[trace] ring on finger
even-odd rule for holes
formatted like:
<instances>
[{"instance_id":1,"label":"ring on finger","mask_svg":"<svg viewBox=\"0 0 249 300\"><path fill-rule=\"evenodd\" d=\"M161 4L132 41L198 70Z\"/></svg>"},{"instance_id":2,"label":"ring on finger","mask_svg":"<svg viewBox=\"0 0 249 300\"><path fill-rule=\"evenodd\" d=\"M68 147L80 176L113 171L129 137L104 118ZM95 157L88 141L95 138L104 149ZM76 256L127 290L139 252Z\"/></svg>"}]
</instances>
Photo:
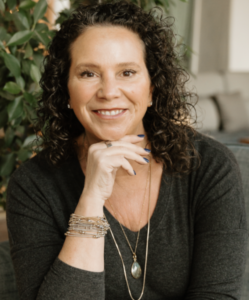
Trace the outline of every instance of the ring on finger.
<instances>
[{"instance_id":1,"label":"ring on finger","mask_svg":"<svg viewBox=\"0 0 249 300\"><path fill-rule=\"evenodd\" d=\"M107 148L112 146L112 143L109 141L105 141L104 143L106 144Z\"/></svg>"}]
</instances>

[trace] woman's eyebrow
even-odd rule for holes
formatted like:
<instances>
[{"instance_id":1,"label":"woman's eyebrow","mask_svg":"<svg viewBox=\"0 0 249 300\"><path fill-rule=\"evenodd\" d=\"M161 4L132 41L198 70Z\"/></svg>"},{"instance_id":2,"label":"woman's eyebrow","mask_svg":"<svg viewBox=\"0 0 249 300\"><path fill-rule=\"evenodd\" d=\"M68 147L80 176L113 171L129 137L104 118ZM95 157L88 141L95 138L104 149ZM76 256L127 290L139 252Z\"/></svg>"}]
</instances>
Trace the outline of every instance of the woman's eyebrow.
<instances>
[{"instance_id":1,"label":"woman's eyebrow","mask_svg":"<svg viewBox=\"0 0 249 300\"><path fill-rule=\"evenodd\" d=\"M78 69L83 67L96 68L102 68L99 65L91 63L81 63L77 65L75 69L78 70ZM116 66L120 67L121 65L121 67L132 66L136 67L140 69L140 67L137 63L133 62L126 62L122 63L118 63Z\"/></svg>"}]
</instances>

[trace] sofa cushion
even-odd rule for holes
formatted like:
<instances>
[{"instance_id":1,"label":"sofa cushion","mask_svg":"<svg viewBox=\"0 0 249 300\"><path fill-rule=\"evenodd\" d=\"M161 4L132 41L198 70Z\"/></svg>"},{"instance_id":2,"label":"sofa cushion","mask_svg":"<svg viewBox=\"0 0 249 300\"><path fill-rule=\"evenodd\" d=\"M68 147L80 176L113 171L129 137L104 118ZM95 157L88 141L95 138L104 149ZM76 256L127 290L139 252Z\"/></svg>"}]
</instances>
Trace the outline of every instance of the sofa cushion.
<instances>
[{"instance_id":1,"label":"sofa cushion","mask_svg":"<svg viewBox=\"0 0 249 300\"><path fill-rule=\"evenodd\" d=\"M247 116L247 112L245 104L239 92L228 94L219 93L214 96L214 98L217 102L220 111L221 117L222 129L228 132L233 132L245 129L249 129L249 117Z\"/></svg>"},{"instance_id":2,"label":"sofa cushion","mask_svg":"<svg viewBox=\"0 0 249 300\"><path fill-rule=\"evenodd\" d=\"M210 98L200 98L195 106L196 112L196 124L193 124L193 127L197 130L201 132L211 131L215 131L219 130L220 124L220 117L219 112L217 106L214 101ZM193 108L191 108L191 115L194 120L195 118L195 112Z\"/></svg>"},{"instance_id":3,"label":"sofa cushion","mask_svg":"<svg viewBox=\"0 0 249 300\"><path fill-rule=\"evenodd\" d=\"M217 93L224 93L225 91L224 79L223 76L216 72L209 72L205 73L201 73L199 74L195 77L192 76L187 84L187 88L191 91L197 93L199 97L203 98L207 98Z\"/></svg>"},{"instance_id":4,"label":"sofa cushion","mask_svg":"<svg viewBox=\"0 0 249 300\"><path fill-rule=\"evenodd\" d=\"M247 73L238 73L234 72L232 73L226 73L225 76L225 81L226 89L228 93L232 93L238 91L240 91L242 95L243 98L249 98L249 72Z\"/></svg>"},{"instance_id":5,"label":"sofa cushion","mask_svg":"<svg viewBox=\"0 0 249 300\"><path fill-rule=\"evenodd\" d=\"M244 104L246 109L247 118L249 121L249 97L247 98L245 98L243 97Z\"/></svg>"},{"instance_id":6,"label":"sofa cushion","mask_svg":"<svg viewBox=\"0 0 249 300\"><path fill-rule=\"evenodd\" d=\"M248 130L243 130L237 131L232 133L223 131L208 131L204 133L210 137L215 139L221 143L226 144L243 145L241 146L246 145L241 142L242 139L245 139L249 137L249 130L247 129ZM249 148L249 145L248 146Z\"/></svg>"}]
</instances>

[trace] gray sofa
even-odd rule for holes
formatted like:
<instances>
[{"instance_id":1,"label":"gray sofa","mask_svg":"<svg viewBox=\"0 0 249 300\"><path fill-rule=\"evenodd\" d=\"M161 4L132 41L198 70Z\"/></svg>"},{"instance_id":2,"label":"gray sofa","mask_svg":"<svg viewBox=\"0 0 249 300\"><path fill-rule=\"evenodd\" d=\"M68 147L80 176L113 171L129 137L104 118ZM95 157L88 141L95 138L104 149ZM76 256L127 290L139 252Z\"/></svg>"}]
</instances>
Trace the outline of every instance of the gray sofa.
<instances>
[{"instance_id":1,"label":"gray sofa","mask_svg":"<svg viewBox=\"0 0 249 300\"><path fill-rule=\"evenodd\" d=\"M199 100L196 106L197 116L197 124L193 126L199 131L212 137L223 143L227 143L240 144L239 140L246 137L249 137L249 73L226 73L211 72L207 73L201 73L194 77L192 76L187 84L189 90L198 94ZM192 116L194 116L194 110L191 108Z\"/></svg>"},{"instance_id":2,"label":"gray sofa","mask_svg":"<svg viewBox=\"0 0 249 300\"><path fill-rule=\"evenodd\" d=\"M9 241L4 242L0 243L0 300L15 300L19 299L17 292L14 272L11 258L9 248ZM249 147L241 145L233 145L229 144L231 145L227 145L234 154L239 164L241 172L246 205L246 209L248 218L248 231L249 229ZM247 260L246 269L244 274L242 290L241 296L241 300L249 300L249 241L248 239Z\"/></svg>"}]
</instances>

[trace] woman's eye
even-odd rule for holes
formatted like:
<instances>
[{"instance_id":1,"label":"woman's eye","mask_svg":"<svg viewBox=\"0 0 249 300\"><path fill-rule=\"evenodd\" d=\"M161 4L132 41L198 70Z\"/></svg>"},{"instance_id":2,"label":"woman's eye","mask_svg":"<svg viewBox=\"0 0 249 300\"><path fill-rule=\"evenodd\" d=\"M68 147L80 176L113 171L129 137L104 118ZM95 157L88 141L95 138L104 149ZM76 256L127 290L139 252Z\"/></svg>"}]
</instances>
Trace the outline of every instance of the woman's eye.
<instances>
[{"instance_id":1,"label":"woman's eye","mask_svg":"<svg viewBox=\"0 0 249 300\"><path fill-rule=\"evenodd\" d=\"M80 73L80 76L83 77L94 77L94 73L89 71L82 71L84 72ZM132 70L131 70L127 70L122 73L126 76L124 77L129 77L133 76L130 74L134 74L137 72Z\"/></svg>"},{"instance_id":2,"label":"woman's eye","mask_svg":"<svg viewBox=\"0 0 249 300\"><path fill-rule=\"evenodd\" d=\"M137 72L132 70L131 70L127 70L122 73L126 74L124 73L128 74L127 73L135 74ZM131 77L131 75L127 74L129 75L124 77Z\"/></svg>"},{"instance_id":3,"label":"woman's eye","mask_svg":"<svg viewBox=\"0 0 249 300\"><path fill-rule=\"evenodd\" d=\"M87 71L85 71L80 74L81 77L86 77L84 76L86 75L90 75L88 74L92 75L90 74L94 75L94 73ZM94 77L92 76L86 76L87 77Z\"/></svg>"}]
</instances>

